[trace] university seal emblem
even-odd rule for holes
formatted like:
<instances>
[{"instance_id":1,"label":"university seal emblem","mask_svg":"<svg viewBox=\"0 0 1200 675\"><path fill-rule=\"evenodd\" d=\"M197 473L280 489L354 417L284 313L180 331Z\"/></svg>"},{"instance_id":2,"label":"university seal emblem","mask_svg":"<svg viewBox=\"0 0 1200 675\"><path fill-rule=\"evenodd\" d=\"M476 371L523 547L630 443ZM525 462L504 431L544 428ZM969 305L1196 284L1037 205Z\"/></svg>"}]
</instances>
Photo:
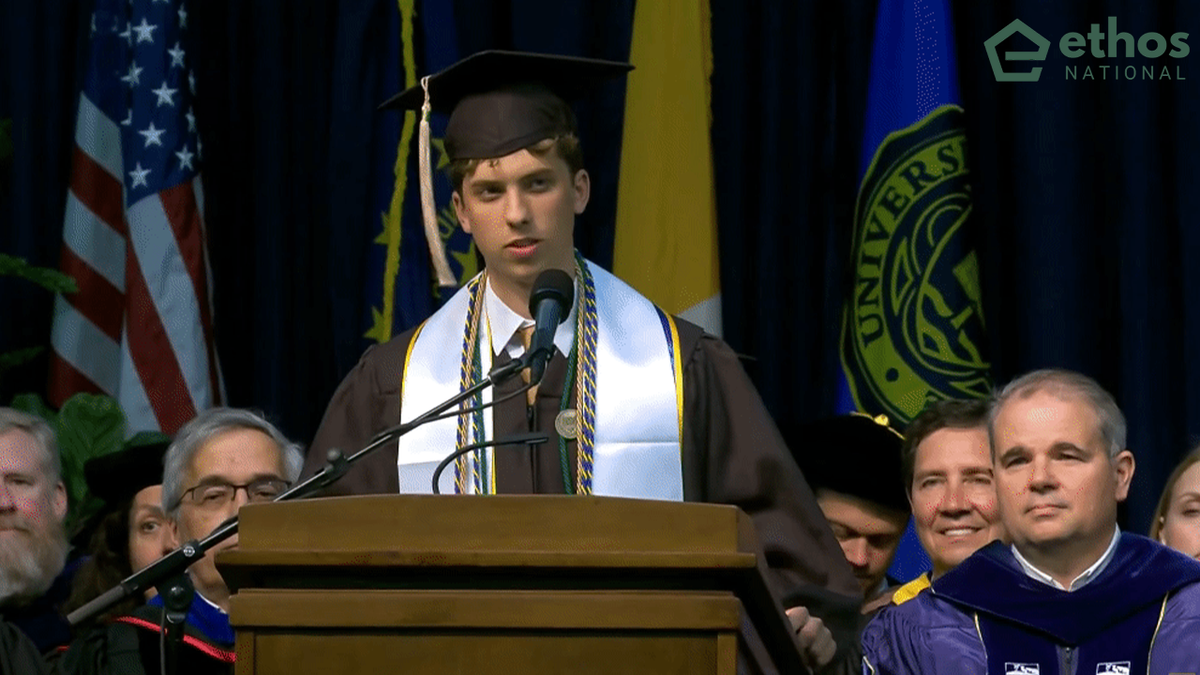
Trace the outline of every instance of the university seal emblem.
<instances>
[{"instance_id":1,"label":"university seal emblem","mask_svg":"<svg viewBox=\"0 0 1200 675\"><path fill-rule=\"evenodd\" d=\"M907 423L932 399L984 397L989 390L988 366L983 353L984 321L980 300L977 260L963 229L972 212L963 109L949 104L936 109L914 125L890 134L880 145L862 181L856 205L853 256L855 284L844 315L842 330L842 362L858 409L885 413Z\"/></svg>"}]
</instances>

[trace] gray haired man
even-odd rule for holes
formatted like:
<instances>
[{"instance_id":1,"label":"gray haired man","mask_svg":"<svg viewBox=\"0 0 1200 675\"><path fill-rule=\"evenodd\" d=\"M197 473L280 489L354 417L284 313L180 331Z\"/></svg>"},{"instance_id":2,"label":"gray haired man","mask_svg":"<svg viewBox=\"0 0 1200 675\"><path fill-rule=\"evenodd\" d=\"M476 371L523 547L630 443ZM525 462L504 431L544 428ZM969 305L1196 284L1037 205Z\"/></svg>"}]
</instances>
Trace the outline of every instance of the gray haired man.
<instances>
[{"instance_id":1,"label":"gray haired man","mask_svg":"<svg viewBox=\"0 0 1200 675\"><path fill-rule=\"evenodd\" d=\"M203 412L178 431L164 458L163 507L183 542L204 538L247 503L273 500L299 476L303 453L272 425L257 414L241 409L217 408ZM237 545L236 536L212 549L188 570L196 591L188 610L179 662L187 672L234 672L234 636L228 617L230 591L214 565L214 554ZM109 664L102 672L158 672L163 600L160 593L130 615L109 623L76 641L56 665L57 672L94 672L97 664Z\"/></svg>"},{"instance_id":2,"label":"gray haired man","mask_svg":"<svg viewBox=\"0 0 1200 675\"><path fill-rule=\"evenodd\" d=\"M271 501L290 486L298 477L303 463L303 454L298 446L290 442L272 425L257 414L241 409L217 408L203 412L178 432L164 459L163 496L164 510L177 528L178 540L184 542L205 537L247 503ZM208 638L219 644L232 644L232 633L228 628L229 589L214 565L215 554L238 545L236 535L212 549L189 569L197 594L189 621L195 621Z\"/></svg>"},{"instance_id":3,"label":"gray haired man","mask_svg":"<svg viewBox=\"0 0 1200 675\"><path fill-rule=\"evenodd\" d=\"M23 630L42 652L64 644L70 639L69 627L58 611L69 591L69 580L63 572L69 547L64 525L68 504L54 432L48 424L39 418L10 408L0 408L0 616Z\"/></svg>"}]
</instances>

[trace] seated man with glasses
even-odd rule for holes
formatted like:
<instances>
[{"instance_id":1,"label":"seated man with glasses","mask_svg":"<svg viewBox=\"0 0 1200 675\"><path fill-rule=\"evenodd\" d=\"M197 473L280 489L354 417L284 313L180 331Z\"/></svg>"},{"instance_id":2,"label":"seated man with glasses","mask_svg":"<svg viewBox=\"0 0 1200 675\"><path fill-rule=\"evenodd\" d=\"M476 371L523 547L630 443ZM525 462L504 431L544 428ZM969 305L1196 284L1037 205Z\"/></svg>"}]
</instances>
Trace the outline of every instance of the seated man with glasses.
<instances>
[{"instance_id":1,"label":"seated man with glasses","mask_svg":"<svg viewBox=\"0 0 1200 675\"><path fill-rule=\"evenodd\" d=\"M204 538L247 503L271 501L290 486L300 473L303 457L300 448L286 439L276 428L253 412L219 407L202 413L180 430L163 457L162 506L181 543ZM95 675L159 672L162 597L158 596L127 615L119 616L77 637L65 653L57 656L56 672ZM228 619L229 590L214 564L214 554L237 545L236 535L216 546L188 569L196 591L190 606L179 656L179 672L227 675L234 671L234 635Z\"/></svg>"},{"instance_id":2,"label":"seated man with glasses","mask_svg":"<svg viewBox=\"0 0 1200 675\"><path fill-rule=\"evenodd\" d=\"M271 501L290 486L299 476L303 462L303 454L299 446L290 442L271 424L254 413L240 409L218 408L201 413L178 432L164 459L163 502L165 512L176 528L179 543L202 539L247 503ZM212 549L189 569L196 593L188 620L213 643L232 646L233 634L228 622L229 590L214 564L214 555L237 545L238 537L234 535Z\"/></svg>"}]
</instances>

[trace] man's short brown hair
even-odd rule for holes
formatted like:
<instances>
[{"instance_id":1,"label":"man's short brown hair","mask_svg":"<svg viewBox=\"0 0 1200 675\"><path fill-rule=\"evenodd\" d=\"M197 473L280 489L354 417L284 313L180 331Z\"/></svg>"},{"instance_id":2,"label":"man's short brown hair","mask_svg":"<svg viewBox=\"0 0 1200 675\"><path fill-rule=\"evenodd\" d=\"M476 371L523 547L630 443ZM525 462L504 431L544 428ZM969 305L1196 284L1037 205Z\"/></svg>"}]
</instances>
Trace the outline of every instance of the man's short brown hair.
<instances>
[{"instance_id":1,"label":"man's short brown hair","mask_svg":"<svg viewBox=\"0 0 1200 675\"><path fill-rule=\"evenodd\" d=\"M574 134L566 134L552 138L547 138L524 148L536 156L541 157L552 151L556 152L567 164L572 178L584 168L582 151L578 137ZM447 172L452 183L453 190L461 194L462 186L465 178L473 173L481 163L497 160L479 159L462 159L451 161L447 168Z\"/></svg>"},{"instance_id":2,"label":"man's short brown hair","mask_svg":"<svg viewBox=\"0 0 1200 675\"><path fill-rule=\"evenodd\" d=\"M915 467L915 457L917 449L922 441L937 431L947 428L956 429L987 429L989 405L986 400L974 399L972 400L941 400L929 404L905 429L901 455L902 469L905 491L911 498Z\"/></svg>"}]
</instances>

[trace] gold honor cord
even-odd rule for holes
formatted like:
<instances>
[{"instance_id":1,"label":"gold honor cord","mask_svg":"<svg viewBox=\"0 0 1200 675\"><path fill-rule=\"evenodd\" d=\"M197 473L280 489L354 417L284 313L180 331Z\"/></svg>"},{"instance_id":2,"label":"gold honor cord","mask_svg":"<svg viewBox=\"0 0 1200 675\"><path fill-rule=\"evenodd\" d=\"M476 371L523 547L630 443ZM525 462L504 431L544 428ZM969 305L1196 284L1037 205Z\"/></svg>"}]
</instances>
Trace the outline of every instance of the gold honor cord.
<instances>
[{"instance_id":1,"label":"gold honor cord","mask_svg":"<svg viewBox=\"0 0 1200 675\"><path fill-rule=\"evenodd\" d=\"M465 391L477 380L482 369L479 342L479 332L480 318L484 312L483 299L487 276L485 271L468 285L469 300L460 360L460 391ZM481 443L485 426L481 409L476 409L472 414L459 416L456 443L456 450L460 450L466 446ZM455 463L455 489L457 494L467 493L465 482L468 461L466 455L460 455ZM480 456L477 452L472 465L472 484L476 493L483 492L479 472ZM482 391L460 405L460 412L472 407L482 406Z\"/></svg>"},{"instance_id":2,"label":"gold honor cord","mask_svg":"<svg viewBox=\"0 0 1200 675\"><path fill-rule=\"evenodd\" d=\"M576 481L571 485L565 434L559 432L560 459L566 494L591 494L595 433L596 376L596 349L598 334L598 316L594 281L584 259L576 252L577 300L575 338L569 359L567 379L563 386L559 417L568 412L567 405L572 387L576 389L578 443ZM460 363L460 391L464 391L482 375L480 329L484 312L483 301L486 278L486 271L468 285L468 312L465 320ZM470 422L464 414L459 419L456 443L457 449L481 442L485 427L482 410L482 394L478 394L474 399L461 405L460 412L470 411ZM472 483L477 493L494 492L495 476L480 474L480 467L484 465L483 457L477 454L471 469ZM465 453L456 460L455 486L458 493L466 492L467 461Z\"/></svg>"}]
</instances>

